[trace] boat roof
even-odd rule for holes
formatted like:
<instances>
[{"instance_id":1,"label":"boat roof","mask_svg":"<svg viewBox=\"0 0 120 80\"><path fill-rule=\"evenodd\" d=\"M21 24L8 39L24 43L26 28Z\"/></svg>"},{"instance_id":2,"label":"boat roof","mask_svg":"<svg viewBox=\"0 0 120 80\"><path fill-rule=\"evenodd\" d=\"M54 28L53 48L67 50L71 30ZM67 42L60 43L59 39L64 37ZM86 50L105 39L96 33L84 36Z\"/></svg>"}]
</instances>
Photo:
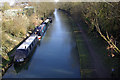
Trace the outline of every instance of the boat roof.
<instances>
[{"instance_id":1,"label":"boat roof","mask_svg":"<svg viewBox=\"0 0 120 80\"><path fill-rule=\"evenodd\" d=\"M36 35L33 35L31 36L20 45L17 49L23 49L27 49L29 46L33 41L36 37ZM25 47L26 45L26 48Z\"/></svg>"},{"instance_id":2,"label":"boat roof","mask_svg":"<svg viewBox=\"0 0 120 80\"><path fill-rule=\"evenodd\" d=\"M41 26L40 24L40 27L44 27L45 25L46 24L42 24Z\"/></svg>"},{"instance_id":3,"label":"boat roof","mask_svg":"<svg viewBox=\"0 0 120 80\"><path fill-rule=\"evenodd\" d=\"M49 21L49 19L46 19L44 22L48 23Z\"/></svg>"}]
</instances>

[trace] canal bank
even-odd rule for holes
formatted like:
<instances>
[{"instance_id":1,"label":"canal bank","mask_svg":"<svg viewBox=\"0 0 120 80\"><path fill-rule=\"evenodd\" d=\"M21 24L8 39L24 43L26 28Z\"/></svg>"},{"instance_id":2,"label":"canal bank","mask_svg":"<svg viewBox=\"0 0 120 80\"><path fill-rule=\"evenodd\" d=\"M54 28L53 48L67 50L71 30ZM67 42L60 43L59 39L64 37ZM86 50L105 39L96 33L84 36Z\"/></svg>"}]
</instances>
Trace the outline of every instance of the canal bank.
<instances>
[{"instance_id":1,"label":"canal bank","mask_svg":"<svg viewBox=\"0 0 120 80\"><path fill-rule=\"evenodd\" d=\"M24 39L15 47L8 53L9 59L9 61L6 60L2 58L2 77L8 69L8 68L12 66L13 62L14 54L13 55L14 52L17 48L18 47L27 39L27 37Z\"/></svg>"},{"instance_id":2,"label":"canal bank","mask_svg":"<svg viewBox=\"0 0 120 80\"><path fill-rule=\"evenodd\" d=\"M82 78L97 78L96 71L95 73L95 68L94 68L92 63L91 65L92 61L92 57L91 59L88 48L84 39L83 38L82 33L83 31L79 29L78 25L76 24L75 23L72 19L71 16L67 16L69 17L69 22L71 23L74 37L76 41L77 49L79 53L80 68L81 79ZM68 13L65 14L68 15Z\"/></svg>"},{"instance_id":3,"label":"canal bank","mask_svg":"<svg viewBox=\"0 0 120 80\"><path fill-rule=\"evenodd\" d=\"M79 54L80 62L80 68L81 78L119 78L119 73L120 75L119 70L120 66L119 65L120 63L119 56L115 56L114 58L108 56L108 52L106 48L107 44L108 45L101 37L96 34L98 33L90 33L88 29L88 25L84 22L81 20L82 21L77 21L75 22L69 14L69 19L71 23L73 30L74 35L76 39L76 42ZM68 15L68 13L65 14Z\"/></svg>"}]
</instances>

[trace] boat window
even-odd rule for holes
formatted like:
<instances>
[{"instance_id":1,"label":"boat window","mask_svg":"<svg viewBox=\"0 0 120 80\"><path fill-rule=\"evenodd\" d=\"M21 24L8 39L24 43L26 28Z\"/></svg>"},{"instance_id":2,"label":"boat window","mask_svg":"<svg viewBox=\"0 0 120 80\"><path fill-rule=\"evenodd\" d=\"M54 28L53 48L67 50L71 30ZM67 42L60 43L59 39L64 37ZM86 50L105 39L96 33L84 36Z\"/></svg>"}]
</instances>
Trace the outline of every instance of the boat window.
<instances>
[{"instance_id":1,"label":"boat window","mask_svg":"<svg viewBox=\"0 0 120 80\"><path fill-rule=\"evenodd\" d=\"M34 40L32 43L32 47L33 45Z\"/></svg>"},{"instance_id":2,"label":"boat window","mask_svg":"<svg viewBox=\"0 0 120 80\"><path fill-rule=\"evenodd\" d=\"M31 44L29 48L30 48L31 51Z\"/></svg>"}]
</instances>

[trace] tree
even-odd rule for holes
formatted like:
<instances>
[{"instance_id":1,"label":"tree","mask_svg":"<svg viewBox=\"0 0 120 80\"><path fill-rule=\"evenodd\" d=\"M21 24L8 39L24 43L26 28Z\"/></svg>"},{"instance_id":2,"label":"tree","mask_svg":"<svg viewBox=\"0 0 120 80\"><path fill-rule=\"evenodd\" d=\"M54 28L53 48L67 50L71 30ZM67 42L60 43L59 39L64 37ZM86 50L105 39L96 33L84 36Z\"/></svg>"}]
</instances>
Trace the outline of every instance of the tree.
<instances>
[{"instance_id":1,"label":"tree","mask_svg":"<svg viewBox=\"0 0 120 80\"><path fill-rule=\"evenodd\" d=\"M118 47L110 40L110 36L113 36L115 40L119 42L120 40L119 36L120 37L118 34L120 34L120 22L119 24L120 20L120 2L113 3L107 2L103 2L105 3L60 3L59 7L65 10L70 13L73 19L78 22L81 20L82 20L88 24L89 28L91 31L96 30L100 35L108 44L113 46L115 51L118 53L120 53L120 51Z\"/></svg>"},{"instance_id":2,"label":"tree","mask_svg":"<svg viewBox=\"0 0 120 80\"><path fill-rule=\"evenodd\" d=\"M10 3L5 2L3 8L2 6L2 11L3 11L7 10L11 8L9 4Z\"/></svg>"}]
</instances>

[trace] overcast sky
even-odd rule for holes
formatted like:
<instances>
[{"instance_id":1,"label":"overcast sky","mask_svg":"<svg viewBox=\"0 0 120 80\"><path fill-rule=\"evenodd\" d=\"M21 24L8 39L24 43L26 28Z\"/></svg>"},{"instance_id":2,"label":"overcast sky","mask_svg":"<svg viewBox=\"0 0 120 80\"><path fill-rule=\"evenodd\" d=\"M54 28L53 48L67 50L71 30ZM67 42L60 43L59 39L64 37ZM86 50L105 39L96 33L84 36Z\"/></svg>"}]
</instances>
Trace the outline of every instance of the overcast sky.
<instances>
[{"instance_id":1,"label":"overcast sky","mask_svg":"<svg viewBox=\"0 0 120 80\"><path fill-rule=\"evenodd\" d=\"M13 4L14 6L15 0L0 0L0 2L10 2L8 3L12 6Z\"/></svg>"},{"instance_id":2,"label":"overcast sky","mask_svg":"<svg viewBox=\"0 0 120 80\"><path fill-rule=\"evenodd\" d=\"M9 2L10 5L12 5L16 2L18 1L19 2L107 2L105 1L110 2L119 2L120 0L0 0L0 2Z\"/></svg>"}]
</instances>

